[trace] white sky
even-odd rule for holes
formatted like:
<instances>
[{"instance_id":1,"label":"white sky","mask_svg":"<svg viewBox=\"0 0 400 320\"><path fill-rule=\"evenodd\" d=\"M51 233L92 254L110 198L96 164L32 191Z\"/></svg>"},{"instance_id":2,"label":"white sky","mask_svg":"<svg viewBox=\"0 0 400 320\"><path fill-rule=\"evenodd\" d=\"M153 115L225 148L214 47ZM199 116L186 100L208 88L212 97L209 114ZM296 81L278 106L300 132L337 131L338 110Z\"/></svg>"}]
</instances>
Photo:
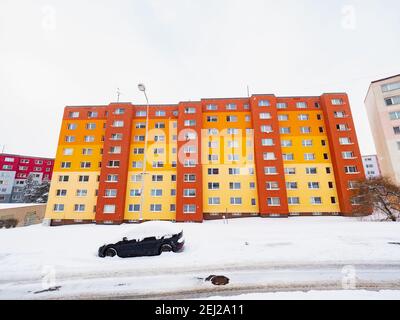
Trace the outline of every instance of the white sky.
<instances>
[{"instance_id":1,"label":"white sky","mask_svg":"<svg viewBox=\"0 0 400 320\"><path fill-rule=\"evenodd\" d=\"M370 81L400 73L400 2L396 0L331 0L327 1L309 0L196 0L80 0L47 1L37 0L0 0L0 150L5 144L5 152L54 157L56 150L63 108L67 105L86 105L107 104L116 100L116 88L120 87L123 94L120 100L144 104L144 98L137 88L137 83L145 82L152 103L176 103L183 100L196 100L209 97L235 97L246 96L246 84L250 86L251 93L273 93L277 95L317 95L327 92L346 91L350 97L362 153L369 154L375 151L364 107L364 99Z\"/></svg>"}]
</instances>

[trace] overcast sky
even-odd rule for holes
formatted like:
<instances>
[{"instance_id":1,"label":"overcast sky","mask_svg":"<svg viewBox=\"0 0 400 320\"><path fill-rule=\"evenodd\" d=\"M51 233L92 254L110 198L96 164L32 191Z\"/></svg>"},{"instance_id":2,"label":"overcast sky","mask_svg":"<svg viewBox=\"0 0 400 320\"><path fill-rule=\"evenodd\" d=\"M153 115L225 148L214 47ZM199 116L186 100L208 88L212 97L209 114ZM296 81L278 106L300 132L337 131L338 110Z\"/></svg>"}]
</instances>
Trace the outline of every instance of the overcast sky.
<instances>
[{"instance_id":1,"label":"overcast sky","mask_svg":"<svg viewBox=\"0 0 400 320\"><path fill-rule=\"evenodd\" d=\"M327 1L307 0L137 0L59 0L0 0L0 151L5 144L5 152L51 157L55 156L63 109L67 105L86 105L107 104L116 100L116 88L120 88L123 94L120 100L144 104L144 98L137 89L137 83L144 82L147 86L151 103L176 103L183 100L196 100L209 97L246 97L246 85L250 86L251 93L273 93L277 95L319 95L325 92L347 92L350 97L362 154L374 153L375 149L364 107L364 100L370 81L400 73L400 2L396 0L331 0Z\"/></svg>"}]
</instances>

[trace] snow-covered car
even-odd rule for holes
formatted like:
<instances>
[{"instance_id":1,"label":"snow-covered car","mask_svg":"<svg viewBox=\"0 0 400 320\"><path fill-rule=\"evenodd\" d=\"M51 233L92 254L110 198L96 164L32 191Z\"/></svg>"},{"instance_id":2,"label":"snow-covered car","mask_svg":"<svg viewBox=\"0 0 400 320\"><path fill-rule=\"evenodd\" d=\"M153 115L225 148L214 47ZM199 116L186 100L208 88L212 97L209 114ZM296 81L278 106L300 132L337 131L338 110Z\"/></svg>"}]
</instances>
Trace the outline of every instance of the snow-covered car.
<instances>
[{"instance_id":1,"label":"snow-covered car","mask_svg":"<svg viewBox=\"0 0 400 320\"><path fill-rule=\"evenodd\" d=\"M182 251L185 243L183 236L183 230L176 227L175 224L168 222L147 222L136 226L120 240L114 243L102 245L98 251L98 257L117 257L124 258L146 256L155 256L160 255L164 252L174 252L176 253Z\"/></svg>"}]
</instances>

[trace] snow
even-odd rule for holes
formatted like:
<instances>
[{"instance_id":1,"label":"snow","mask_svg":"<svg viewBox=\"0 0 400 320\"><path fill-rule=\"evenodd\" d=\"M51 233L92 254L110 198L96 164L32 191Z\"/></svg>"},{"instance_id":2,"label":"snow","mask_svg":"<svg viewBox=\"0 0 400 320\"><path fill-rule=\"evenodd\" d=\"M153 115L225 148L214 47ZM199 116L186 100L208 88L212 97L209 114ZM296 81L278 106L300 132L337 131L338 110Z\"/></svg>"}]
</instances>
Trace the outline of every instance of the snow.
<instances>
[{"instance_id":1,"label":"snow","mask_svg":"<svg viewBox=\"0 0 400 320\"><path fill-rule=\"evenodd\" d=\"M145 238L150 237L154 237L158 238L165 237L172 237L172 236L180 233L183 229L176 224L170 222L160 221L152 221L141 224L133 226L130 230L123 234L123 237L127 237L130 240L137 240L139 241ZM117 241L121 241L122 238L118 238Z\"/></svg>"},{"instance_id":2,"label":"snow","mask_svg":"<svg viewBox=\"0 0 400 320\"><path fill-rule=\"evenodd\" d=\"M46 204L30 203L13 203L11 204L0 204L0 210L3 209L9 209L18 208L34 206L42 206Z\"/></svg>"},{"instance_id":3,"label":"snow","mask_svg":"<svg viewBox=\"0 0 400 320\"><path fill-rule=\"evenodd\" d=\"M289 269L275 277L274 285L296 278L296 269L306 267L298 277L299 281L305 279L323 281L340 281L342 267L347 265L374 266L374 270L365 269L362 280L385 281L390 284L400 283L400 245L390 244L400 242L400 224L387 222L366 222L356 218L332 217L301 217L286 219L273 219L251 218L231 220L226 224L222 221L208 221L202 224L171 224L174 230L184 230L185 250L180 254L166 253L157 257L144 257L128 259L114 258L101 259L97 255L98 248L111 239L119 239L139 229L148 230L147 223L141 226L127 224L119 226L89 225L78 225L58 227L48 227L41 225L0 231L0 297L26 297L28 291L39 291L42 287L41 282L49 271L63 287L62 292L48 295L78 294L78 289L89 294L93 292L109 292L111 284L113 291L143 293L154 290L193 289L199 285L198 277L204 277L219 272L244 285L257 285L257 281L269 281L270 277L265 270L275 270L284 267ZM171 223L148 223L151 229L164 229L160 226ZM318 272L325 266L330 266L326 273ZM126 284L116 289L116 281ZM306 271L311 265L317 272Z\"/></svg>"},{"instance_id":4,"label":"snow","mask_svg":"<svg viewBox=\"0 0 400 320\"><path fill-rule=\"evenodd\" d=\"M331 291L319 291L297 292L285 292L263 293L246 294L242 295L226 297L211 297L206 300L400 300L400 291L387 290L377 291L355 290L333 290Z\"/></svg>"}]
</instances>

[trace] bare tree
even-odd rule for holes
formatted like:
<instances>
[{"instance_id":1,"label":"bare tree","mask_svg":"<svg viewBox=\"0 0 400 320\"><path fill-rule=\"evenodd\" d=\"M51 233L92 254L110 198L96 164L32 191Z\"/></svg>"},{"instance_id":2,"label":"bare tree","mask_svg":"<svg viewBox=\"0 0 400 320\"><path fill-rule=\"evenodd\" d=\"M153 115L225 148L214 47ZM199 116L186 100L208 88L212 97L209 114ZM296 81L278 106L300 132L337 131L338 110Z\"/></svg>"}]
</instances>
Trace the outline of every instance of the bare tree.
<instances>
[{"instance_id":1,"label":"bare tree","mask_svg":"<svg viewBox=\"0 0 400 320\"><path fill-rule=\"evenodd\" d=\"M393 183L387 178L379 178L375 179L370 179L359 181L358 186L360 188L355 191L351 201L358 206L354 206L354 213L357 214L373 211L383 213L385 216L387 221L396 221L400 219L400 187Z\"/></svg>"}]
</instances>

